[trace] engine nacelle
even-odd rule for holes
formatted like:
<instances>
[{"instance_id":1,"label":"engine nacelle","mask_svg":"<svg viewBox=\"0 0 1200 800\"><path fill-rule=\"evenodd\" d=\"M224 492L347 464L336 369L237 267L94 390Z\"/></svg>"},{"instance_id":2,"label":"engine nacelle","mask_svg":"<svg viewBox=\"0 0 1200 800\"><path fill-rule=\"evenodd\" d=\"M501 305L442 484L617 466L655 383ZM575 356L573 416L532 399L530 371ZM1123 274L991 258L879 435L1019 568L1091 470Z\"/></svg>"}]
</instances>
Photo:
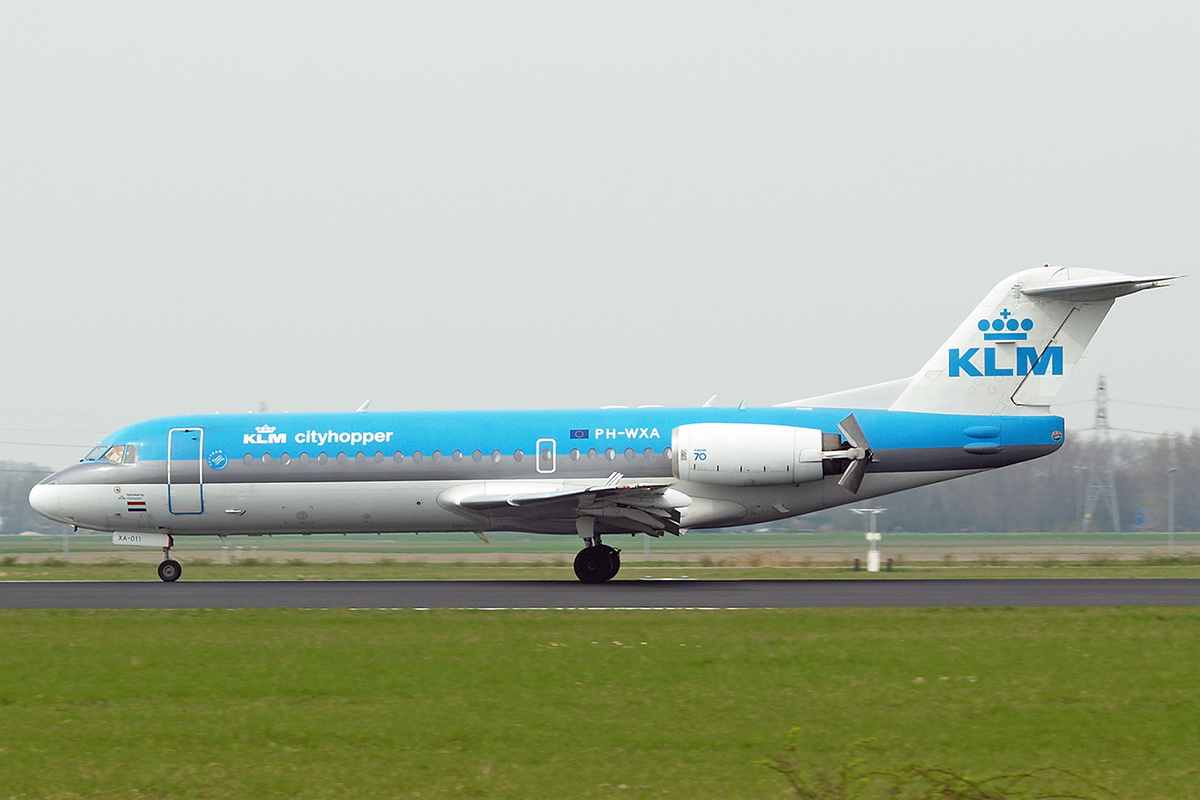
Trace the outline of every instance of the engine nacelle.
<instances>
[{"instance_id":1,"label":"engine nacelle","mask_svg":"<svg viewBox=\"0 0 1200 800\"><path fill-rule=\"evenodd\" d=\"M672 433L672 472L677 479L700 483L736 486L794 485L822 479L824 472L822 453L826 435L819 430L789 426L740 423L698 423L676 427Z\"/></svg>"}]
</instances>

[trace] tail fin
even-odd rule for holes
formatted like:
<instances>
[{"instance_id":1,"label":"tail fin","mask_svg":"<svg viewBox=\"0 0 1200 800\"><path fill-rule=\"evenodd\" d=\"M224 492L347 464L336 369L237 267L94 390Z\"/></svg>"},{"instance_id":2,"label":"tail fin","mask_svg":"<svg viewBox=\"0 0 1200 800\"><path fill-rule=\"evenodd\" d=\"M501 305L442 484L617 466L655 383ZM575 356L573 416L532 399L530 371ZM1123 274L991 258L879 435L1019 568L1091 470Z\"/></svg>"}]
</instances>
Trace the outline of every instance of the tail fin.
<instances>
[{"instance_id":1,"label":"tail fin","mask_svg":"<svg viewBox=\"0 0 1200 800\"><path fill-rule=\"evenodd\" d=\"M1117 297L1158 286L1177 275L1139 278L1099 270L1050 266L1019 272L998 284L907 385L889 408L893 410L991 415L1045 413Z\"/></svg>"}]
</instances>

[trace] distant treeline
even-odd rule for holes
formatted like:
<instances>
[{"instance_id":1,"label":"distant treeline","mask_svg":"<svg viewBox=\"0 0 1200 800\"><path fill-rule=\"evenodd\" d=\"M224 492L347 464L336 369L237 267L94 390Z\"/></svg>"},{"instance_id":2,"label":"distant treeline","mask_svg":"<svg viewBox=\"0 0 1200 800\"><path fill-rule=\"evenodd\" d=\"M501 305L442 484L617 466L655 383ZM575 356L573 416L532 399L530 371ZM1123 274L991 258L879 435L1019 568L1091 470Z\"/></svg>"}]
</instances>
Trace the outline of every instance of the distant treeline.
<instances>
[{"instance_id":1,"label":"distant treeline","mask_svg":"<svg viewBox=\"0 0 1200 800\"><path fill-rule=\"evenodd\" d=\"M1056 454L1034 461L863 502L863 506L887 507L888 511L877 518L880 531L941 532L1076 532L1089 484L1106 462L1106 450L1102 439L1074 433ZM1135 531L1140 508L1145 530L1165 531L1168 523L1168 469L1175 466L1175 518L1177 531L1200 531L1200 432L1142 439L1125 437L1111 439L1113 478L1123 531ZM39 516L28 506L28 491L50 471L40 465L0 461L0 534L14 534L28 531L60 534L64 528ZM778 523L780 529L828 526L837 529L855 528L861 523L843 508ZM1095 508L1088 530L1112 531L1111 512L1102 500Z\"/></svg>"},{"instance_id":2,"label":"distant treeline","mask_svg":"<svg viewBox=\"0 0 1200 800\"><path fill-rule=\"evenodd\" d=\"M17 534L28 531L59 534L66 530L65 526L50 521L40 516L29 506L28 497L31 488L52 471L41 465L8 461L0 461L0 534Z\"/></svg>"},{"instance_id":3,"label":"distant treeline","mask_svg":"<svg viewBox=\"0 0 1200 800\"><path fill-rule=\"evenodd\" d=\"M863 502L861 506L886 507L887 512L878 516L877 524L880 531L932 532L1077 532L1088 487L1106 462L1106 447L1102 438L1075 432L1058 452L1045 458ZM1168 524L1168 469L1175 466L1175 530L1200 531L1200 431L1190 434L1147 438L1115 437L1111 438L1112 476L1118 503L1121 531L1135 531L1140 508L1145 530L1166 531ZM803 517L809 527L825 525L840 529L856 527L863 524L842 508ZM1089 522L1088 531L1113 531L1112 515L1105 500L1100 499Z\"/></svg>"}]
</instances>

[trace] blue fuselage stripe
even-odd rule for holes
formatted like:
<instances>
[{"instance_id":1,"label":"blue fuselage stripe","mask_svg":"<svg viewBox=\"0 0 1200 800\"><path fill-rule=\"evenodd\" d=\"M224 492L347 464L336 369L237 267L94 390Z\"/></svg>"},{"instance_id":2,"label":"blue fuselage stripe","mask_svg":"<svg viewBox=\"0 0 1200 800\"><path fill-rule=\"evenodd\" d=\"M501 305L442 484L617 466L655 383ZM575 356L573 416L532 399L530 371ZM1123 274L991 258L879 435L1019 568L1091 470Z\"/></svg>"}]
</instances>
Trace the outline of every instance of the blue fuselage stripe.
<instances>
[{"instance_id":1,"label":"blue fuselage stripe","mask_svg":"<svg viewBox=\"0 0 1200 800\"><path fill-rule=\"evenodd\" d=\"M871 410L772 408L654 408L528 411L390 412L206 415L159 418L124 427L105 438L101 444L136 444L142 460L166 460L169 430L184 428L203 428L204 457L216 469L223 459L326 453L406 454L440 452L447 456L454 452L512 455L516 449L533 456L539 440L554 439L560 454L572 448L642 452L648 448L659 454L671 445L672 430L682 425L705 422L787 425L837 433L837 424L852 412L876 451L959 448L979 441L972 436L983 426L1000 430L993 442L1000 446L1057 445L1062 443L1063 420L1056 416L974 416Z\"/></svg>"}]
</instances>

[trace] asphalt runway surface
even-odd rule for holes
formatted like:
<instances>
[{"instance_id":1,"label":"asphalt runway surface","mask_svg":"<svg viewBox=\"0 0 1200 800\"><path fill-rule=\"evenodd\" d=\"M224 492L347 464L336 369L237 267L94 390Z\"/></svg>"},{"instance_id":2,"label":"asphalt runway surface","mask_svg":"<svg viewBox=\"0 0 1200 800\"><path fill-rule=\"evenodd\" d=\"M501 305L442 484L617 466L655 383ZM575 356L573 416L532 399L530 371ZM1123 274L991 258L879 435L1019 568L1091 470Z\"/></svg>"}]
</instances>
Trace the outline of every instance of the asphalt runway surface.
<instances>
[{"instance_id":1,"label":"asphalt runway surface","mask_svg":"<svg viewBox=\"0 0 1200 800\"><path fill-rule=\"evenodd\" d=\"M594 609L875 607L941 607L1200 606L1200 579L1072 579L918 580L888 579L884 580L788 581L617 580L592 586L571 581L330 581L126 582L0 582L0 608L114 609L287 608L337 608Z\"/></svg>"}]
</instances>

